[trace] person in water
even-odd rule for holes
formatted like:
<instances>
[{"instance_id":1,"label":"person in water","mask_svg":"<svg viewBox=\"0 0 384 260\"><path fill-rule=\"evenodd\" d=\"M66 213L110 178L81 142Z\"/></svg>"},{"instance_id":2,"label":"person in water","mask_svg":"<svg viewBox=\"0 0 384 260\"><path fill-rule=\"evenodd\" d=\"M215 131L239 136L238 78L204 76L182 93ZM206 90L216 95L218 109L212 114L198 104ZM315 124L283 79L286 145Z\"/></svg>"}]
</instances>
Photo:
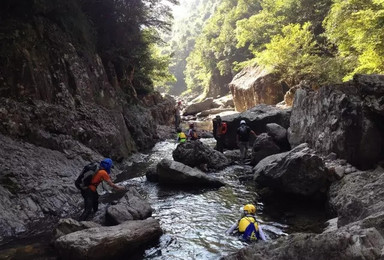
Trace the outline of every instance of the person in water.
<instances>
[{"instance_id":1,"label":"person in water","mask_svg":"<svg viewBox=\"0 0 384 260\"><path fill-rule=\"evenodd\" d=\"M177 130L177 142L180 143L185 143L187 139L187 137L185 133L184 133L180 127L178 127Z\"/></svg>"},{"instance_id":2,"label":"person in water","mask_svg":"<svg viewBox=\"0 0 384 260\"><path fill-rule=\"evenodd\" d=\"M237 233L240 234L240 239L246 241L252 242L253 241L266 241L266 238L264 233L261 227L255 218L256 208L253 204L248 204L243 207L243 212L241 218L229 229L228 229L226 233L229 234Z\"/></svg>"},{"instance_id":3,"label":"person in water","mask_svg":"<svg viewBox=\"0 0 384 260\"><path fill-rule=\"evenodd\" d=\"M82 195L84 199L84 211L80 217L80 221L85 221L89 216L92 212L92 208L94 213L98 210L98 200L99 196L96 189L99 184L103 181L107 182L111 187L117 190L125 190L125 187L116 185L111 181L110 174L111 168L113 167L113 163L110 158L106 158L100 162L100 166L98 170L92 178L91 183L86 190L82 191Z\"/></svg>"}]
</instances>

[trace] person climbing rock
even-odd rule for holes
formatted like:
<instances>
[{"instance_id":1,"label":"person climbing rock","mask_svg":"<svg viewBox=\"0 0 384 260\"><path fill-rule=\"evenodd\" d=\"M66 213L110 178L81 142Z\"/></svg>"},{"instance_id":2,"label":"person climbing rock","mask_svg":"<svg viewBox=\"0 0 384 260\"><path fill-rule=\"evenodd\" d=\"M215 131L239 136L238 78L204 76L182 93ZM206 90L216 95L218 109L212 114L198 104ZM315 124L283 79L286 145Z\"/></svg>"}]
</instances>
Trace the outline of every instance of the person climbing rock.
<instances>
[{"instance_id":1,"label":"person climbing rock","mask_svg":"<svg viewBox=\"0 0 384 260\"><path fill-rule=\"evenodd\" d=\"M248 126L246 124L245 120L241 120L240 125L240 126L237 130L237 143L240 150L240 158L241 162L244 162L247 157L248 148L249 138L251 133L256 139L257 136L253 130Z\"/></svg>"},{"instance_id":2,"label":"person climbing rock","mask_svg":"<svg viewBox=\"0 0 384 260\"><path fill-rule=\"evenodd\" d=\"M98 200L99 196L96 189L99 184L103 181L107 182L111 187L117 190L125 190L125 187L116 185L111 181L110 174L111 168L113 167L113 163L110 158L106 158L100 162L99 169L95 173L92 178L89 186L81 192L84 199L84 211L80 217L80 221L85 221L93 211L95 214L98 209Z\"/></svg>"},{"instance_id":3,"label":"person climbing rock","mask_svg":"<svg viewBox=\"0 0 384 260\"><path fill-rule=\"evenodd\" d=\"M188 140L198 140L199 138L196 131L194 127L194 123L190 123L189 125L189 129L187 135Z\"/></svg>"},{"instance_id":4,"label":"person climbing rock","mask_svg":"<svg viewBox=\"0 0 384 260\"><path fill-rule=\"evenodd\" d=\"M187 137L185 133L184 133L180 127L178 127L177 130L177 142L180 143L185 143L187 139Z\"/></svg>"},{"instance_id":5,"label":"person climbing rock","mask_svg":"<svg viewBox=\"0 0 384 260\"><path fill-rule=\"evenodd\" d=\"M213 135L217 142L215 148L215 150L219 151L222 153L223 153L224 147L224 143L225 135L227 131L227 123L222 121L221 117L218 114L215 119L213 121Z\"/></svg>"},{"instance_id":6,"label":"person climbing rock","mask_svg":"<svg viewBox=\"0 0 384 260\"><path fill-rule=\"evenodd\" d=\"M181 101L178 101L174 109L175 126L175 127L176 132L178 127L179 127L181 120Z\"/></svg>"},{"instance_id":7,"label":"person climbing rock","mask_svg":"<svg viewBox=\"0 0 384 260\"><path fill-rule=\"evenodd\" d=\"M257 241L266 241L265 235L261 227L257 221L255 216L256 212L256 207L252 204L247 204L243 207L243 211L240 219L230 228L225 232L230 235L234 233L240 234L240 239L246 241L250 242Z\"/></svg>"}]
</instances>

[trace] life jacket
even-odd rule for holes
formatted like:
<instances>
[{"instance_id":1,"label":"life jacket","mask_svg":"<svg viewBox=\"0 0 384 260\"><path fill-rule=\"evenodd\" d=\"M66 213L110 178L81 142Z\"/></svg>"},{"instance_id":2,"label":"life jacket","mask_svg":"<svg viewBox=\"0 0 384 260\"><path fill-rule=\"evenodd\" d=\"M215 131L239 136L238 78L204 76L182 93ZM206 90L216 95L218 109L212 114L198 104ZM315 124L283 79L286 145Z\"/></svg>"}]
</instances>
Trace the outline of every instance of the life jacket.
<instances>
[{"instance_id":1,"label":"life jacket","mask_svg":"<svg viewBox=\"0 0 384 260\"><path fill-rule=\"evenodd\" d=\"M179 134L178 132L178 140L181 144L182 143L186 142L187 137L185 133L184 132L180 132Z\"/></svg>"},{"instance_id":2,"label":"life jacket","mask_svg":"<svg viewBox=\"0 0 384 260\"><path fill-rule=\"evenodd\" d=\"M243 233L242 238L243 240L250 241L256 241L261 238L260 236L258 224L253 216L246 216L242 218L239 223L239 232Z\"/></svg>"}]
</instances>

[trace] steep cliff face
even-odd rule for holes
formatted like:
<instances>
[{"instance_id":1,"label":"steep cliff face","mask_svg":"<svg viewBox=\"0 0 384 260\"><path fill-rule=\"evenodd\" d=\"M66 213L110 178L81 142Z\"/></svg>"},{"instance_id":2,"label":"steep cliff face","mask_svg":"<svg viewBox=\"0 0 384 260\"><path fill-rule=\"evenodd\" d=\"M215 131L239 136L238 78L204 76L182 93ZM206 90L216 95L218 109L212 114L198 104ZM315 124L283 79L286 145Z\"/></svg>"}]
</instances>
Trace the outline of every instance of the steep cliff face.
<instances>
[{"instance_id":1,"label":"steep cliff face","mask_svg":"<svg viewBox=\"0 0 384 260\"><path fill-rule=\"evenodd\" d=\"M0 135L2 146L0 150L0 192L1 196L0 223L0 244L9 237L37 233L45 230L56 218L72 215L81 208L81 198L73 183L84 163L110 156L115 162L119 162L134 152L151 148L158 139L155 125L170 123L174 99L161 97L158 93L141 96L137 95L130 78L120 78L113 63L105 63L91 46L80 45L63 27L46 17L37 15L30 19L3 19L0 28ZM44 226L37 225L44 221Z\"/></svg>"},{"instance_id":2,"label":"steep cliff face","mask_svg":"<svg viewBox=\"0 0 384 260\"><path fill-rule=\"evenodd\" d=\"M326 86L321 88L317 91L313 91L307 88L301 88L296 91L290 122L289 135L289 141L293 147L302 143L307 142L318 151L327 154L333 152L353 165L361 169L367 169L371 168L378 162L384 159L383 153L384 149L384 138L383 134L384 126L383 121L384 117L384 76L380 75L356 75L353 81L334 86Z\"/></svg>"}]
</instances>

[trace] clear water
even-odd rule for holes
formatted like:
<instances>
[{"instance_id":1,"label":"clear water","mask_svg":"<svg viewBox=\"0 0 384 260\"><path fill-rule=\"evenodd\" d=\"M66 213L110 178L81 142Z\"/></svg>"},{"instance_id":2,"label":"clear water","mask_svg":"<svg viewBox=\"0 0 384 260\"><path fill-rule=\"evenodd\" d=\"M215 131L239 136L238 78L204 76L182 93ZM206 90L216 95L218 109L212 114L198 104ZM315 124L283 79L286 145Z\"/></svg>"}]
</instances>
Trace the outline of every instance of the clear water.
<instances>
[{"instance_id":1,"label":"clear water","mask_svg":"<svg viewBox=\"0 0 384 260\"><path fill-rule=\"evenodd\" d=\"M125 162L127 170L117 175L116 182L135 187L152 206L154 218L158 219L164 232L158 244L146 250L140 255L133 259L202 259L216 259L234 252L247 245L234 236L225 235L225 231L237 221L240 215L240 209L244 204L253 203L257 205L257 218L262 225L268 239L274 239L278 237L287 235L288 226L274 221L267 215L263 213L264 206L262 202L256 200L257 196L253 183L241 183L237 175L244 175L247 166L231 166L222 171L214 173L209 173L223 180L228 185L219 189L208 189L196 191L185 191L160 187L155 183L146 181L145 173L148 167L156 165L163 158L172 159L172 152L177 145L171 139L157 144L149 154L136 154ZM49 246L49 240L45 237L38 239L33 238L23 242L17 242L5 250L0 250L0 259L56 259L54 248ZM201 141L212 147L215 143L214 139L202 139ZM106 196L101 201L107 202L111 200ZM106 205L100 205L100 212ZM128 260L134 256L127 256Z\"/></svg>"},{"instance_id":2,"label":"clear water","mask_svg":"<svg viewBox=\"0 0 384 260\"><path fill-rule=\"evenodd\" d=\"M218 259L247 245L240 241L237 237L226 235L225 231L240 217L240 208L245 204L250 203L257 204L257 218L261 222L267 236L270 239L285 235L284 229L285 225L269 221L268 217L263 215L263 203L256 201L257 195L252 183L246 184L239 182L237 175L242 173L244 166L232 166L220 172L209 173L223 180L228 185L219 189L192 191L185 191L160 187L154 183L147 182L145 176L137 177L122 183L133 186L142 194L143 194L154 209L153 217L159 220L164 233L158 245L145 251L143 259ZM140 167L134 167L143 175L148 165L155 164L163 158L172 159L172 152L177 145L171 141L166 141L157 144L153 149L152 154L147 157L143 156L143 160L135 165ZM213 145L213 139L202 140L209 145Z\"/></svg>"}]
</instances>

